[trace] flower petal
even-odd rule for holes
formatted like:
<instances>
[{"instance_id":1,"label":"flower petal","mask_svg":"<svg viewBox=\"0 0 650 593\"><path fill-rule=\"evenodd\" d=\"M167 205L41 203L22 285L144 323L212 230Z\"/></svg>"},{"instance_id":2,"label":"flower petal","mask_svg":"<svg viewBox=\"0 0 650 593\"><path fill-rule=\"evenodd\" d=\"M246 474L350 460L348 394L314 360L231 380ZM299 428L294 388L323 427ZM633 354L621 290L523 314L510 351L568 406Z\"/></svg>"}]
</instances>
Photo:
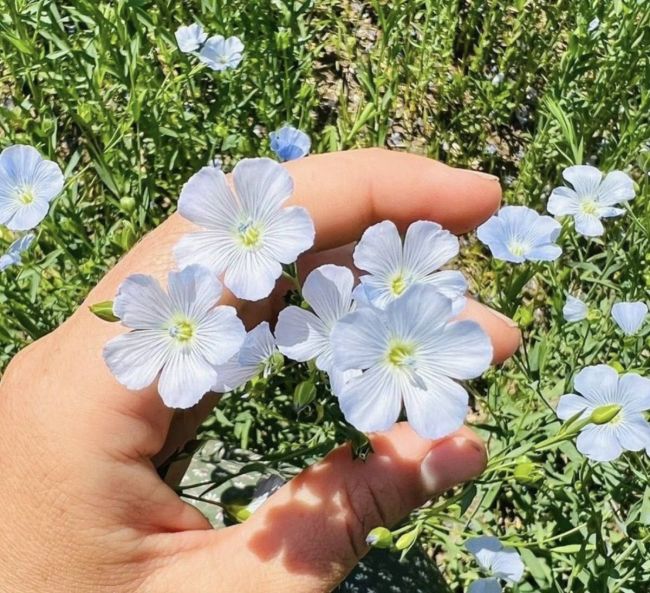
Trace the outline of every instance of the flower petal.
<instances>
[{"instance_id":1,"label":"flower petal","mask_svg":"<svg viewBox=\"0 0 650 593\"><path fill-rule=\"evenodd\" d=\"M192 319L199 320L212 308L216 305L222 295L222 288L221 284L213 273L205 267L197 265L192 265L184 268L180 271L173 271L168 274L168 290L172 311L182 312Z\"/></svg>"},{"instance_id":2,"label":"flower petal","mask_svg":"<svg viewBox=\"0 0 650 593\"><path fill-rule=\"evenodd\" d=\"M301 207L294 206L283 209L274 214L269 216L269 221L264 233L264 253L284 264L293 263L301 253L305 252L313 246L315 235L314 224L308 211Z\"/></svg>"},{"instance_id":3,"label":"flower petal","mask_svg":"<svg viewBox=\"0 0 650 593\"><path fill-rule=\"evenodd\" d=\"M172 350L170 359L166 362L159 379L158 390L163 401L167 407L185 409L192 407L209 391L216 381L216 370L201 356L197 355L191 350L185 348Z\"/></svg>"},{"instance_id":4,"label":"flower petal","mask_svg":"<svg viewBox=\"0 0 650 593\"><path fill-rule=\"evenodd\" d=\"M490 578L481 578L476 580L471 583L468 589L468 593L502 593L502 588L500 584L496 578L488 577Z\"/></svg>"},{"instance_id":5,"label":"flower petal","mask_svg":"<svg viewBox=\"0 0 650 593\"><path fill-rule=\"evenodd\" d=\"M212 365L224 364L234 356L241 348L246 336L245 328L234 307L221 305L212 309L199 321L194 346L195 351L201 354L204 359Z\"/></svg>"},{"instance_id":6,"label":"flower petal","mask_svg":"<svg viewBox=\"0 0 650 593\"><path fill-rule=\"evenodd\" d=\"M30 205L22 205L16 208L12 217L5 223L8 229L16 231L23 231L35 228L43 219L46 216L49 209L49 205L46 201L35 199Z\"/></svg>"},{"instance_id":7,"label":"flower petal","mask_svg":"<svg viewBox=\"0 0 650 593\"><path fill-rule=\"evenodd\" d=\"M563 309L563 316L566 321L571 322L577 322L585 319L588 312L588 307L583 301L568 294Z\"/></svg>"},{"instance_id":8,"label":"flower petal","mask_svg":"<svg viewBox=\"0 0 650 593\"><path fill-rule=\"evenodd\" d=\"M580 212L575 215L574 222L576 231L580 234L587 237L600 236L604 233L604 228L598 217L594 215L588 215Z\"/></svg>"},{"instance_id":9,"label":"flower petal","mask_svg":"<svg viewBox=\"0 0 650 593\"><path fill-rule=\"evenodd\" d=\"M304 362L317 358L326 350L330 348L329 339L329 330L321 320L311 312L296 306L289 306L282 310L279 315L275 331L278 348L282 353L293 360Z\"/></svg>"},{"instance_id":10,"label":"flower petal","mask_svg":"<svg viewBox=\"0 0 650 593\"><path fill-rule=\"evenodd\" d=\"M170 318L172 314L171 305L169 298L160 285L152 276L141 274L134 274L126 278L119 287L113 305L113 309L115 314L125 326L136 329L161 329Z\"/></svg>"},{"instance_id":11,"label":"flower petal","mask_svg":"<svg viewBox=\"0 0 650 593\"><path fill-rule=\"evenodd\" d=\"M310 273L303 285L303 297L326 326L330 328L342 317L350 312L354 276L349 268L330 264L321 266Z\"/></svg>"},{"instance_id":12,"label":"flower petal","mask_svg":"<svg viewBox=\"0 0 650 593\"><path fill-rule=\"evenodd\" d=\"M637 300L632 302L620 302L613 305L611 313L612 317L621 330L627 335L632 335L636 334L644 323L648 312L648 306L643 302Z\"/></svg>"},{"instance_id":13,"label":"flower petal","mask_svg":"<svg viewBox=\"0 0 650 593\"><path fill-rule=\"evenodd\" d=\"M209 269L216 275L221 275L239 258L238 250L231 236L223 231L215 230L209 230L185 234L173 248L174 255L178 266L182 268L194 264L203 266Z\"/></svg>"},{"instance_id":14,"label":"flower petal","mask_svg":"<svg viewBox=\"0 0 650 593\"><path fill-rule=\"evenodd\" d=\"M335 366L342 371L353 369L367 369L379 362L383 357L388 340L388 329L379 311L372 307L364 307L343 317L334 327L330 335L330 339L333 350Z\"/></svg>"},{"instance_id":15,"label":"flower petal","mask_svg":"<svg viewBox=\"0 0 650 593\"><path fill-rule=\"evenodd\" d=\"M617 439L615 432L610 424L598 425L589 424L583 429L578 436L576 443L577 449L583 454L590 459L601 462L606 462L611 461L619 457L623 450Z\"/></svg>"},{"instance_id":16,"label":"flower petal","mask_svg":"<svg viewBox=\"0 0 650 593\"><path fill-rule=\"evenodd\" d=\"M557 245L551 244L543 245L533 248L527 255L527 259L531 261L553 261L562 255L562 248Z\"/></svg>"},{"instance_id":17,"label":"flower petal","mask_svg":"<svg viewBox=\"0 0 650 593\"><path fill-rule=\"evenodd\" d=\"M466 548L476 559L480 567L486 571L491 571L492 565L495 555L503 549L503 546L499 539L493 536L479 536L468 540L464 543Z\"/></svg>"},{"instance_id":18,"label":"flower petal","mask_svg":"<svg viewBox=\"0 0 650 593\"><path fill-rule=\"evenodd\" d=\"M598 188L597 194L599 203L605 206L610 206L631 200L635 197L634 182L628 175L621 171L612 171L606 175L604 179Z\"/></svg>"},{"instance_id":19,"label":"flower petal","mask_svg":"<svg viewBox=\"0 0 650 593\"><path fill-rule=\"evenodd\" d=\"M403 250L403 262L404 268L418 279L425 277L441 267L458 254L459 250L459 243L457 238L448 231L442 229L440 225L433 222L420 220L411 224L406 233Z\"/></svg>"},{"instance_id":20,"label":"flower petal","mask_svg":"<svg viewBox=\"0 0 650 593\"><path fill-rule=\"evenodd\" d=\"M579 198L575 191L566 187L559 187L554 189L549 198L547 205L548 212L556 216L570 215L573 216L579 212Z\"/></svg>"},{"instance_id":21,"label":"flower petal","mask_svg":"<svg viewBox=\"0 0 650 593\"><path fill-rule=\"evenodd\" d=\"M517 583L522 579L524 571L524 564L519 553L514 548L504 548L496 553L493 559L491 568L495 577L503 579L511 583Z\"/></svg>"},{"instance_id":22,"label":"flower petal","mask_svg":"<svg viewBox=\"0 0 650 593\"><path fill-rule=\"evenodd\" d=\"M602 179L602 173L595 167L588 165L575 165L567 168L563 171L563 176L565 180L571 184L576 192L579 196L586 196L595 197Z\"/></svg>"},{"instance_id":23,"label":"flower petal","mask_svg":"<svg viewBox=\"0 0 650 593\"><path fill-rule=\"evenodd\" d=\"M586 399L592 404L596 406L611 403L618 403L618 373L610 366L601 364L584 368L575 376L574 383L574 388Z\"/></svg>"},{"instance_id":24,"label":"flower petal","mask_svg":"<svg viewBox=\"0 0 650 593\"><path fill-rule=\"evenodd\" d=\"M592 412L596 405L578 394L566 394L560 397L556 411L559 418L566 421L581 412L581 418L587 417Z\"/></svg>"},{"instance_id":25,"label":"flower petal","mask_svg":"<svg viewBox=\"0 0 650 593\"><path fill-rule=\"evenodd\" d=\"M241 160L233 169L233 178L236 192L244 210L253 220L266 222L275 213L281 208L283 204L293 193L293 181L291 175L283 166L268 158L254 158Z\"/></svg>"},{"instance_id":26,"label":"flower petal","mask_svg":"<svg viewBox=\"0 0 650 593\"><path fill-rule=\"evenodd\" d=\"M239 363L243 365L258 365L267 361L276 351L276 341L270 329L269 323L264 321L248 332L245 339L238 356Z\"/></svg>"},{"instance_id":27,"label":"flower petal","mask_svg":"<svg viewBox=\"0 0 650 593\"><path fill-rule=\"evenodd\" d=\"M237 253L237 259L227 268L224 279L224 283L238 298L255 301L265 298L271 293L277 280L282 273L282 267L280 263L261 252L248 251Z\"/></svg>"},{"instance_id":28,"label":"flower petal","mask_svg":"<svg viewBox=\"0 0 650 593\"><path fill-rule=\"evenodd\" d=\"M619 400L626 413L638 413L650 410L650 379L646 378L634 373L627 373L619 377L618 392Z\"/></svg>"},{"instance_id":29,"label":"flower petal","mask_svg":"<svg viewBox=\"0 0 650 593\"><path fill-rule=\"evenodd\" d=\"M376 276L385 277L401 269L402 263L402 242L396 225L392 221L386 220L366 229L356 247L353 255L355 266Z\"/></svg>"},{"instance_id":30,"label":"flower petal","mask_svg":"<svg viewBox=\"0 0 650 593\"><path fill-rule=\"evenodd\" d=\"M626 417L616 426L616 436L620 445L626 450L631 451L639 451L644 449L650 445L650 425L640 414L630 418Z\"/></svg>"}]
</instances>

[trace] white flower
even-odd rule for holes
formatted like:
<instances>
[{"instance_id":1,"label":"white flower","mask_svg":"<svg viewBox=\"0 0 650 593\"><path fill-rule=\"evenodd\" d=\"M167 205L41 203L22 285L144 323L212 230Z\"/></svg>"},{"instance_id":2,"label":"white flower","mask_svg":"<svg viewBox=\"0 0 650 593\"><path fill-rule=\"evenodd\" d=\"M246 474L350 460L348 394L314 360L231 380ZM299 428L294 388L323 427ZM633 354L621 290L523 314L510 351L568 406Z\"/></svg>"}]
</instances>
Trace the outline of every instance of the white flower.
<instances>
[{"instance_id":1,"label":"white flower","mask_svg":"<svg viewBox=\"0 0 650 593\"><path fill-rule=\"evenodd\" d=\"M209 37L199 52L199 60L213 70L218 71L222 71L229 68L234 69L238 67L242 59L243 55L244 45L238 37L233 36L226 39L220 35Z\"/></svg>"},{"instance_id":2,"label":"white flower","mask_svg":"<svg viewBox=\"0 0 650 593\"><path fill-rule=\"evenodd\" d=\"M304 132L292 126L286 125L279 129L270 133L270 144L271 148L277 155L280 160L287 161L298 159L308 155L311 147L311 141L308 135Z\"/></svg>"},{"instance_id":3,"label":"white flower","mask_svg":"<svg viewBox=\"0 0 650 593\"><path fill-rule=\"evenodd\" d=\"M632 335L636 334L644 323L648 312L648 307L643 301L633 301L631 302L620 302L613 305L611 312L612 317L621 330L627 335Z\"/></svg>"},{"instance_id":4,"label":"white flower","mask_svg":"<svg viewBox=\"0 0 650 593\"><path fill-rule=\"evenodd\" d=\"M569 322L576 322L586 319L588 312L588 307L583 301L568 294L566 300L563 310L564 319Z\"/></svg>"},{"instance_id":5,"label":"white flower","mask_svg":"<svg viewBox=\"0 0 650 593\"><path fill-rule=\"evenodd\" d=\"M177 29L175 33L175 37L179 48L181 52L188 53L195 51L207 40L207 34L201 25L195 23L188 26L182 26Z\"/></svg>"},{"instance_id":6,"label":"white flower","mask_svg":"<svg viewBox=\"0 0 650 593\"><path fill-rule=\"evenodd\" d=\"M204 167L183 186L178 205L179 214L201 227L200 231L186 235L176 246L174 252L180 266L196 263L207 267L219 275L224 274L224 283L237 297L250 300L259 300L269 295L282 271L282 265L294 262L299 254L312 247L315 230L309 213L302 207L281 207L293 192L293 181L286 169L270 158L240 160L233 172L234 193L231 189L223 172L213 167Z\"/></svg>"},{"instance_id":7,"label":"white flower","mask_svg":"<svg viewBox=\"0 0 650 593\"><path fill-rule=\"evenodd\" d=\"M597 365L584 368L575 376L574 387L579 394L569 394L561 396L557 409L558 417L564 420L571 418L578 414L581 419L595 417L597 423L589 423L581 430L576 443L577 449L587 457L596 461L611 461L617 458L624 450L639 451L650 445L650 426L643 416L644 411L650 409L650 380L633 373L625 374L619 377L615 369L607 365ZM603 420L598 419L604 414Z\"/></svg>"},{"instance_id":8,"label":"white flower","mask_svg":"<svg viewBox=\"0 0 650 593\"><path fill-rule=\"evenodd\" d=\"M557 216L568 215L573 217L576 231L580 234L586 236L598 236L604 234L604 228L599 219L618 216L624 213L624 209L613 207L618 203L632 200L635 196L634 185L632 179L622 171L615 171L608 173L603 180L603 175L596 167L585 165L567 167L563 172L563 177L573 187L559 187L554 189L548 201L548 211L552 214Z\"/></svg>"},{"instance_id":9,"label":"white flower","mask_svg":"<svg viewBox=\"0 0 650 593\"><path fill-rule=\"evenodd\" d=\"M58 165L50 160L44 159L34 147L23 145L13 145L0 152L0 224L6 225L9 229L18 231L31 229L37 226L48 212L49 204L63 189L64 177Z\"/></svg>"},{"instance_id":10,"label":"white flower","mask_svg":"<svg viewBox=\"0 0 650 593\"><path fill-rule=\"evenodd\" d=\"M459 312L465 305L464 295L467 289L467 283L462 273L457 271L436 271L459 253L459 243L456 237L436 223L427 221L418 221L411 224L406 233L403 244L398 230L393 222L387 220L370 227L365 231L354 251L354 262L356 267L370 273L360 277L361 285L366 298L375 306L382 308L405 293L408 288L415 285L431 285L453 301L454 312Z\"/></svg>"},{"instance_id":11,"label":"white flower","mask_svg":"<svg viewBox=\"0 0 650 593\"><path fill-rule=\"evenodd\" d=\"M480 375L489 365L492 358L492 347L489 338L477 323L470 321L453 321L452 302L431 286L418 285L412 287L400 298L389 303L384 310L373 307L362 307L342 318L333 329L331 336L335 368L340 371L361 370L361 374L346 381L338 395L341 408L347 420L361 431L384 431L396 422L404 403L409 422L416 432L426 438L440 438L461 427L467 411L468 397L466 390L452 379L468 379Z\"/></svg>"},{"instance_id":12,"label":"white flower","mask_svg":"<svg viewBox=\"0 0 650 593\"><path fill-rule=\"evenodd\" d=\"M505 76L502 72L498 72L491 80L492 85L497 86L504 82Z\"/></svg>"},{"instance_id":13,"label":"white flower","mask_svg":"<svg viewBox=\"0 0 650 593\"><path fill-rule=\"evenodd\" d=\"M598 17L594 17L589 23L587 29L590 33L596 30L600 25L600 21Z\"/></svg>"},{"instance_id":14,"label":"white flower","mask_svg":"<svg viewBox=\"0 0 650 593\"><path fill-rule=\"evenodd\" d=\"M354 278L350 269L342 266L327 264L316 269L310 273L304 283L302 293L304 299L314 312L295 306L289 306L280 312L275 332L279 350L288 357L299 362L315 360L316 367L329 375L333 391L337 393L344 380L356 372L345 374L339 372L334 368L332 348L330 338L331 332L338 321L353 310L352 293Z\"/></svg>"},{"instance_id":15,"label":"white flower","mask_svg":"<svg viewBox=\"0 0 650 593\"><path fill-rule=\"evenodd\" d=\"M121 284L114 302L114 312L125 326L134 330L110 340L104 348L104 359L116 379L127 388L137 390L147 387L159 376L158 389L164 403L169 407L186 408L193 406L214 384L217 378L215 366L224 363L238 351L245 339L245 329L232 306L216 306L222 292L221 284L210 271L199 266L190 266L178 272L169 272L167 293L153 277L140 274L130 276Z\"/></svg>"},{"instance_id":16,"label":"white flower","mask_svg":"<svg viewBox=\"0 0 650 593\"><path fill-rule=\"evenodd\" d=\"M524 565L520 555L515 549L505 547L496 537L488 536L483 536L467 540L465 546L475 557L480 567L491 576L476 580L470 586L468 593L500 593L502 589L500 579L509 583L517 583L523 578Z\"/></svg>"},{"instance_id":17,"label":"white flower","mask_svg":"<svg viewBox=\"0 0 650 593\"><path fill-rule=\"evenodd\" d=\"M266 372L272 360L273 355L277 352L275 340L270 330L268 322L262 322L247 334L240 351L224 364L216 366L217 376L217 381L211 390L222 393L237 389L255 377Z\"/></svg>"},{"instance_id":18,"label":"white flower","mask_svg":"<svg viewBox=\"0 0 650 593\"><path fill-rule=\"evenodd\" d=\"M560 233L561 225L550 217L540 215L532 209L522 206L506 206L477 229L477 235L481 242L487 245L495 258L514 263L521 263L525 261L551 261L557 259L561 254L562 250L555 242Z\"/></svg>"},{"instance_id":19,"label":"white flower","mask_svg":"<svg viewBox=\"0 0 650 593\"><path fill-rule=\"evenodd\" d=\"M21 263L22 254L29 248L35 238L35 233L28 233L14 241L9 247L6 253L0 256L0 271L4 270L10 266L17 265Z\"/></svg>"}]
</instances>

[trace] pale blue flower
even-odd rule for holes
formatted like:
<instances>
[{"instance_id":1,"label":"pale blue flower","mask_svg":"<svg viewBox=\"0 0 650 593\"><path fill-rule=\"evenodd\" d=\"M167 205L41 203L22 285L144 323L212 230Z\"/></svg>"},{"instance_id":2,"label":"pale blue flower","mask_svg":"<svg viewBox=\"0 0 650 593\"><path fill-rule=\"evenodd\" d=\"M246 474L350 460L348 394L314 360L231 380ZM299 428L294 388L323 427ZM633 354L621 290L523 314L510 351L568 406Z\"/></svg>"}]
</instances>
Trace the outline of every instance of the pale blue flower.
<instances>
[{"instance_id":1,"label":"pale blue flower","mask_svg":"<svg viewBox=\"0 0 650 593\"><path fill-rule=\"evenodd\" d=\"M598 17L594 17L590 22L587 29L589 33L593 32L598 29L600 25L600 21Z\"/></svg>"},{"instance_id":2,"label":"pale blue flower","mask_svg":"<svg viewBox=\"0 0 650 593\"><path fill-rule=\"evenodd\" d=\"M644 412L650 408L650 380L633 373L626 374L619 376L615 369L607 365L597 365L584 368L575 376L574 387L578 394L566 394L561 397L557 409L558 418L566 420L580 414L579 419L590 418L595 411L598 416L598 410L605 411L613 404L620 407L617 414L607 422L600 424L591 423L582 428L576 442L577 449L590 459L603 462L615 460L624 451L639 451L650 445L650 424L644 419Z\"/></svg>"},{"instance_id":3,"label":"pale blue flower","mask_svg":"<svg viewBox=\"0 0 650 593\"><path fill-rule=\"evenodd\" d=\"M551 261L557 259L561 254L562 250L555 242L559 235L561 228L560 224L550 217L540 215L532 209L522 206L506 206L477 229L477 237L488 246L493 256L498 259L515 263L521 263L525 261Z\"/></svg>"},{"instance_id":4,"label":"pale blue flower","mask_svg":"<svg viewBox=\"0 0 650 593\"><path fill-rule=\"evenodd\" d=\"M382 308L405 293L408 288L415 285L431 285L452 301L454 314L458 312L465 306L466 280L461 272L452 270L438 271L459 253L459 243L456 237L436 223L428 221L418 221L411 224L407 230L403 243L397 228L393 222L386 220L370 227L365 231L354 251L354 262L356 267L370 273L360 277L362 288L354 294L361 299L360 291L364 292L366 297L373 305Z\"/></svg>"},{"instance_id":5,"label":"pale blue flower","mask_svg":"<svg viewBox=\"0 0 650 593\"><path fill-rule=\"evenodd\" d=\"M470 321L453 321L452 302L432 286L418 285L412 287L400 298L389 302L384 310L374 307L361 307L341 319L331 332L334 367L341 372L356 370L362 373L348 379L337 393L342 411L349 422L362 432L388 430L397 420L404 404L409 423L423 438L441 438L460 428L467 412L468 395L465 389L453 379L474 378L487 370L492 358L492 346L489 338L477 323Z\"/></svg>"},{"instance_id":6,"label":"pale blue flower","mask_svg":"<svg viewBox=\"0 0 650 593\"><path fill-rule=\"evenodd\" d=\"M12 243L5 254L0 257L0 271L4 270L10 266L17 265L21 263L22 254L29 248L35 238L35 234L31 233L28 233L19 238Z\"/></svg>"},{"instance_id":7,"label":"pale blue flower","mask_svg":"<svg viewBox=\"0 0 650 593\"><path fill-rule=\"evenodd\" d=\"M487 536L481 536L469 540L464 544L468 551L474 555L479 565L489 576L475 581L470 585L468 593L499 593L503 590L500 581L504 581L508 583L518 583L522 579L524 571L524 565L520 555L515 549L504 547L497 537Z\"/></svg>"},{"instance_id":8,"label":"pale blue flower","mask_svg":"<svg viewBox=\"0 0 650 593\"><path fill-rule=\"evenodd\" d=\"M250 300L259 300L269 295L282 272L282 264L292 264L299 255L313 245L315 232L313 223L307 210L301 207L282 207L293 193L293 181L288 171L278 163L267 158L241 160L233 171L234 193L223 172L213 167L204 167L185 184L180 195L178 210L182 216L200 227L199 231L184 236L176 246L174 252L179 265L202 264L218 275L224 274L224 283L237 297Z\"/></svg>"},{"instance_id":9,"label":"pale blue flower","mask_svg":"<svg viewBox=\"0 0 650 593\"><path fill-rule=\"evenodd\" d=\"M563 172L563 177L572 187L559 187L554 189L548 201L548 211L552 214L558 216L568 215L573 217L576 231L580 234L586 236L598 236L604 234L604 227L599 219L619 216L626 211L621 208L614 208L616 204L631 200L635 197L634 185L632 179L622 171L612 171L603 178L603 174L595 167L587 165L577 165L566 168Z\"/></svg>"},{"instance_id":10,"label":"pale blue flower","mask_svg":"<svg viewBox=\"0 0 650 593\"><path fill-rule=\"evenodd\" d=\"M499 72L491 79L491 81L492 85L497 86L501 84L502 84L505 79L505 75L503 73Z\"/></svg>"},{"instance_id":11,"label":"pale blue flower","mask_svg":"<svg viewBox=\"0 0 650 593\"><path fill-rule=\"evenodd\" d=\"M194 405L210 390L217 380L216 366L225 363L240 349L245 337L245 330L233 307L217 305L222 293L221 284L210 271L199 266L189 266L178 272L169 272L167 292L163 290L153 277L140 274L129 276L120 286L114 302L114 312L123 325L133 330L111 340L105 345L103 355L107 365L117 380L128 389L137 390L147 387L158 378L158 390L163 401L168 407L188 408Z\"/></svg>"},{"instance_id":12,"label":"pale blue flower","mask_svg":"<svg viewBox=\"0 0 650 593\"><path fill-rule=\"evenodd\" d=\"M314 360L316 367L329 375L333 391L337 392L348 374L338 373L333 363L333 355L330 337L333 329L338 321L353 310L354 306L352 299L354 277L350 269L342 266L327 264L316 269L309 274L303 285L302 296L312 310L294 306L287 307L280 312L275 332L279 350L288 357L299 362Z\"/></svg>"},{"instance_id":13,"label":"pale blue flower","mask_svg":"<svg viewBox=\"0 0 650 593\"><path fill-rule=\"evenodd\" d=\"M630 302L620 302L613 305L611 312L612 317L616 323L625 335L633 335L637 333L644 323L648 312L648 307L645 302L639 301L634 301Z\"/></svg>"},{"instance_id":14,"label":"pale blue flower","mask_svg":"<svg viewBox=\"0 0 650 593\"><path fill-rule=\"evenodd\" d=\"M223 393L237 389L255 377L266 374L270 369L273 357L277 350L275 340L269 326L268 322L263 322L247 333L240 351L224 364L216 366L217 380L212 390L218 392Z\"/></svg>"},{"instance_id":15,"label":"pale blue flower","mask_svg":"<svg viewBox=\"0 0 650 593\"><path fill-rule=\"evenodd\" d=\"M29 230L37 226L48 212L49 204L63 189L64 177L58 165L52 161L43 158L34 147L23 145L13 145L0 152L0 223L15 231Z\"/></svg>"},{"instance_id":16,"label":"pale blue flower","mask_svg":"<svg viewBox=\"0 0 650 593\"><path fill-rule=\"evenodd\" d=\"M198 50L207 38L207 34L201 25L195 23L191 25L179 27L175 33L175 37L179 48L181 52L188 53Z\"/></svg>"},{"instance_id":17,"label":"pale blue flower","mask_svg":"<svg viewBox=\"0 0 650 593\"><path fill-rule=\"evenodd\" d=\"M308 135L304 132L296 128L289 125L285 125L280 129L270 133L270 144L271 148L277 155L281 161L289 161L298 159L308 155L311 147L311 141Z\"/></svg>"},{"instance_id":18,"label":"pale blue flower","mask_svg":"<svg viewBox=\"0 0 650 593\"><path fill-rule=\"evenodd\" d=\"M563 310L564 319L569 322L576 322L586 319L588 312L588 306L581 300L568 294L566 300Z\"/></svg>"},{"instance_id":19,"label":"pale blue flower","mask_svg":"<svg viewBox=\"0 0 650 593\"><path fill-rule=\"evenodd\" d=\"M222 35L217 35L209 38L202 47L199 53L199 60L213 70L218 71L222 71L228 69L234 69L238 67L242 59L243 55L244 45L238 37L232 36L226 39Z\"/></svg>"}]
</instances>

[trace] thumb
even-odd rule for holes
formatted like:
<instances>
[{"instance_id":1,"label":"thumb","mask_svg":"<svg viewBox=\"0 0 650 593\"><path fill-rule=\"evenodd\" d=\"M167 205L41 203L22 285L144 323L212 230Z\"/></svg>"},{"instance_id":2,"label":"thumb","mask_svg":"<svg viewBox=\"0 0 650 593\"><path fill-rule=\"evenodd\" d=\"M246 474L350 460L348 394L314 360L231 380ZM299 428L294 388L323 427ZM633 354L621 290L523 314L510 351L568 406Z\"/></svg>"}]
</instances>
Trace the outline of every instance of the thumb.
<instances>
[{"instance_id":1,"label":"thumb","mask_svg":"<svg viewBox=\"0 0 650 593\"><path fill-rule=\"evenodd\" d=\"M318 463L303 472L273 495L246 523L220 531L190 532L169 535L177 540L170 543L181 548L171 555L172 563L163 568L160 580L177 593L204 592L273 593L327 593L339 584L368 550L365 539L371 529L380 525L391 526L435 495L481 474L486 458L482 442L467 428L438 441L428 441L417 436L407 424L398 424L389 432L373 435L372 442L374 452L367 460L353 459L348 446L339 447Z\"/></svg>"}]
</instances>

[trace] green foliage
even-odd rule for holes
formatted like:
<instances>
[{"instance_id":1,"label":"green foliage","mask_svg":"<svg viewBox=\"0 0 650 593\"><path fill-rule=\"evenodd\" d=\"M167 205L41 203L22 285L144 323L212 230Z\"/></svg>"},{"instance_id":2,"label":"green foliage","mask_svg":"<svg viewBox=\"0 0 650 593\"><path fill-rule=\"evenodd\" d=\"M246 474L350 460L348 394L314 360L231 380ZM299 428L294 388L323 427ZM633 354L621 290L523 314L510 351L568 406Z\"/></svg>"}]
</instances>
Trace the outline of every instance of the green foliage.
<instances>
[{"instance_id":1,"label":"green foliage","mask_svg":"<svg viewBox=\"0 0 650 593\"><path fill-rule=\"evenodd\" d=\"M421 153L457 165L489 171L501 177L507 203L524 203L541 211L564 166L582 161L629 172L638 183L638 194L624 218L608 221L606 236L592 241L577 237L568 223L561 237L565 255L552 265L517 268L493 261L472 239L463 244L463 265L477 297L521 321L525 345L512 361L470 386L475 396L471 424L488 439L492 462L484 477L418 512L401 528L400 549L408 550L414 532L440 563L453 590L465 589L477 568L460 545L468 537L488 531L520 549L528 571L518 592L641 592L650 580L650 491L647 456L627 454L614 464L588 464L570 441L552 442L561 427L552 409L560 395L571 390L573 375L586 364L603 363L650 375L649 334L624 339L609 319L611 304L616 300L647 299L650 286L649 89L650 10L638 0L479 1L417 0L350 2L343 0L205 0L190 2L135 0L57 2L0 0L0 145L30 143L63 166L67 187L43 223L24 267L9 269L0 276L0 359L3 367L22 346L50 331L69 316L100 277L139 238L172 212L182 183L207 161L220 156L227 170L242 157L269 153L268 132L288 121L311 135L316 152L377 145ZM203 428L203 439L217 434L229 443L262 452L264 463L276 470L289 462L302 467L349 436L316 370L306 384L294 368L255 383L246 398L227 396ZM217 75L176 49L174 29L196 19L212 33L238 34L247 46L241 69ZM592 309L588 321L568 326L560 315L566 291L585 295ZM600 26L589 32L588 23L597 16Z\"/></svg>"}]
</instances>

